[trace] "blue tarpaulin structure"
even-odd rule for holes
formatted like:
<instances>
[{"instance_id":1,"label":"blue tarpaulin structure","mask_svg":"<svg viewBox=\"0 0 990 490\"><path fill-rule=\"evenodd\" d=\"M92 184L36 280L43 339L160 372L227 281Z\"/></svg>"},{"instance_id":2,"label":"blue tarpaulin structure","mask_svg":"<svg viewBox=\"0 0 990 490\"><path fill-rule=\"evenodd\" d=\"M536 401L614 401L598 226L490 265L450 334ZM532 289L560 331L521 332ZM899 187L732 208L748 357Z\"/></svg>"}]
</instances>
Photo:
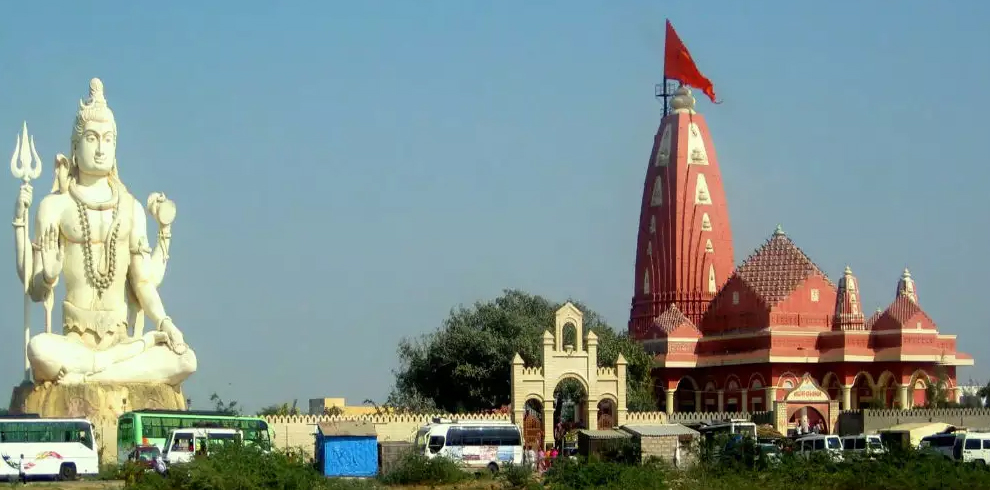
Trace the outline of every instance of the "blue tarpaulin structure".
<instances>
[{"instance_id":1,"label":"blue tarpaulin structure","mask_svg":"<svg viewBox=\"0 0 990 490\"><path fill-rule=\"evenodd\" d=\"M325 476L332 477L375 477L379 467L378 454L377 434L373 424L362 421L341 421L337 422L319 422L316 438L316 459Z\"/></svg>"}]
</instances>

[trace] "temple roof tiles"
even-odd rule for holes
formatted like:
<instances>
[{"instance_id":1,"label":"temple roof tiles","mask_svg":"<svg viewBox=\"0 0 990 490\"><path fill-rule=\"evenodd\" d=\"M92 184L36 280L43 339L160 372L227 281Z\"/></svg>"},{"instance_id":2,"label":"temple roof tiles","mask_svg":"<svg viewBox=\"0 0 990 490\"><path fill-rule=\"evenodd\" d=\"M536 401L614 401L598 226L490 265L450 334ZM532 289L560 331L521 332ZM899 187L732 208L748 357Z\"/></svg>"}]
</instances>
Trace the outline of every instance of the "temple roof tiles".
<instances>
[{"instance_id":1,"label":"temple roof tiles","mask_svg":"<svg viewBox=\"0 0 990 490\"><path fill-rule=\"evenodd\" d=\"M806 279L815 274L821 275L828 283L832 284L825 273L788 237L778 225L773 235L735 270L735 274L748 286L771 308L785 299Z\"/></svg>"},{"instance_id":2,"label":"temple roof tiles","mask_svg":"<svg viewBox=\"0 0 990 490\"><path fill-rule=\"evenodd\" d=\"M693 330L698 331L697 327L686 317L676 305L672 303L668 308L655 318L653 323L654 327L667 334L669 334L682 327L687 327Z\"/></svg>"}]
</instances>

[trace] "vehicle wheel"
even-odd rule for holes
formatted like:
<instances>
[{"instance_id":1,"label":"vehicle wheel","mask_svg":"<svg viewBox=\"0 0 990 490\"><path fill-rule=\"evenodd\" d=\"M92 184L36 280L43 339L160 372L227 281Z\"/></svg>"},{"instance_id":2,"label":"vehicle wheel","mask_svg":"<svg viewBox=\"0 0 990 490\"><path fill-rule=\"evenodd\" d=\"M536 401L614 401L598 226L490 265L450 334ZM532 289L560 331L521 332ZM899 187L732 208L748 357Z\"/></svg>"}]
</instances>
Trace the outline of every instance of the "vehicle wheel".
<instances>
[{"instance_id":1,"label":"vehicle wheel","mask_svg":"<svg viewBox=\"0 0 990 490\"><path fill-rule=\"evenodd\" d=\"M77 471L75 465L71 463L63 463L60 468L58 478L63 481L75 480L77 476Z\"/></svg>"},{"instance_id":2,"label":"vehicle wheel","mask_svg":"<svg viewBox=\"0 0 990 490\"><path fill-rule=\"evenodd\" d=\"M489 463L488 468L489 472L494 475L498 473L499 469L498 465L495 463Z\"/></svg>"}]
</instances>

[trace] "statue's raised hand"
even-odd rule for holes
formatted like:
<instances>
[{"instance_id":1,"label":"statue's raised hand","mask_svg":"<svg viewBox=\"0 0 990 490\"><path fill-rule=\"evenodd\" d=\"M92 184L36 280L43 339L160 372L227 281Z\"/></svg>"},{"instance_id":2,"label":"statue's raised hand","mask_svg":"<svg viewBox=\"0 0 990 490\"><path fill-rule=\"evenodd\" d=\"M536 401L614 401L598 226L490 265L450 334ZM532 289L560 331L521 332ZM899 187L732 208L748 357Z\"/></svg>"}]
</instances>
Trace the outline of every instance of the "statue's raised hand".
<instances>
[{"instance_id":1,"label":"statue's raised hand","mask_svg":"<svg viewBox=\"0 0 990 490\"><path fill-rule=\"evenodd\" d=\"M60 244L60 233L57 225L53 224L40 233L40 245L44 279L49 284L54 284L62 271L63 261L63 253Z\"/></svg>"},{"instance_id":2,"label":"statue's raised hand","mask_svg":"<svg viewBox=\"0 0 990 490\"><path fill-rule=\"evenodd\" d=\"M14 221L25 222L28 218L28 212L33 200L33 190L32 186L26 184L22 184L15 204L14 217Z\"/></svg>"}]
</instances>

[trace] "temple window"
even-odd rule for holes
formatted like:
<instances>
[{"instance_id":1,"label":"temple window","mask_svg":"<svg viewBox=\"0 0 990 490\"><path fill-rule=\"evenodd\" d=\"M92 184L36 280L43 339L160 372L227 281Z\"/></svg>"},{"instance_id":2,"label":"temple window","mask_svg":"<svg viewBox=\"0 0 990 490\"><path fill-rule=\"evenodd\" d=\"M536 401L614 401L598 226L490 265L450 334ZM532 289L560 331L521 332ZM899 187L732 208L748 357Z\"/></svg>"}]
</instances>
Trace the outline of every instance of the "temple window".
<instances>
[{"instance_id":1,"label":"temple window","mask_svg":"<svg viewBox=\"0 0 990 490\"><path fill-rule=\"evenodd\" d=\"M820 297L820 293L818 289L811 289L810 293L811 301L814 302L819 302Z\"/></svg>"},{"instance_id":2,"label":"temple window","mask_svg":"<svg viewBox=\"0 0 990 490\"><path fill-rule=\"evenodd\" d=\"M737 306L740 302L740 296L738 291L733 291L732 294L732 304Z\"/></svg>"}]
</instances>

